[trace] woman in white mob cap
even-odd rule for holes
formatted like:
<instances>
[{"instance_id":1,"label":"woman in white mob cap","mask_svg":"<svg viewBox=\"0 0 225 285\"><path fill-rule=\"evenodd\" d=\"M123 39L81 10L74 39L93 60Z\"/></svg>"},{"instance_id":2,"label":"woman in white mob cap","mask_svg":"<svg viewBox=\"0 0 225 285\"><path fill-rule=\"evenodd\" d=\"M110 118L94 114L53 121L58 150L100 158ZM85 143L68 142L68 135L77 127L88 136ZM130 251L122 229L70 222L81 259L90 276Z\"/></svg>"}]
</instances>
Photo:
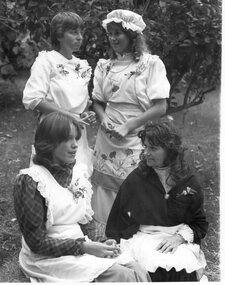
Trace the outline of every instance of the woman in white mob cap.
<instances>
[{"instance_id":1,"label":"woman in white mob cap","mask_svg":"<svg viewBox=\"0 0 225 285\"><path fill-rule=\"evenodd\" d=\"M146 26L141 16L129 10L114 10L108 14L106 19L103 22L103 26L107 33L111 49L110 59L100 59L95 70L93 95L94 105L94 109L100 121L100 126L98 131L94 153L94 171L92 177L93 193L92 204L95 215L95 219L102 225L103 230L118 190L122 182L133 169L137 167L140 153L142 148L141 141L137 136L138 131L144 126L147 121L151 121L157 119L166 113L167 105L166 100L169 96L170 85L167 79L165 66L158 56L150 54L142 33Z\"/></svg>"}]
</instances>

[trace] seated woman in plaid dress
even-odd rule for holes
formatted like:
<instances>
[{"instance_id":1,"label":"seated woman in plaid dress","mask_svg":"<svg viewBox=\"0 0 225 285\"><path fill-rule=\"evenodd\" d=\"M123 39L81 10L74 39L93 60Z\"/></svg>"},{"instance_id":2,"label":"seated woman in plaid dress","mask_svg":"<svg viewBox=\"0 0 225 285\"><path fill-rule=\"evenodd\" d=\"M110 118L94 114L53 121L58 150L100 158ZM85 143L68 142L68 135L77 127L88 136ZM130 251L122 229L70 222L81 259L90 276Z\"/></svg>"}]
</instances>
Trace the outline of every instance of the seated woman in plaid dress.
<instances>
[{"instance_id":1,"label":"seated woman in plaid dress","mask_svg":"<svg viewBox=\"0 0 225 285\"><path fill-rule=\"evenodd\" d=\"M148 273L129 256L122 253L114 240L107 240L103 242L91 241L81 229L92 220L93 211L90 204L92 193L91 185L88 180L88 175L79 168L74 167L77 148L81 132L79 125L71 116L57 112L52 112L41 121L36 132L34 145L36 153L33 166L29 168L21 170L16 179L14 189L14 202L16 215L22 234L22 247L19 257L20 266L25 274L31 281L46 282L90 282L94 281L99 282L146 282L150 280Z\"/></svg>"}]
</instances>

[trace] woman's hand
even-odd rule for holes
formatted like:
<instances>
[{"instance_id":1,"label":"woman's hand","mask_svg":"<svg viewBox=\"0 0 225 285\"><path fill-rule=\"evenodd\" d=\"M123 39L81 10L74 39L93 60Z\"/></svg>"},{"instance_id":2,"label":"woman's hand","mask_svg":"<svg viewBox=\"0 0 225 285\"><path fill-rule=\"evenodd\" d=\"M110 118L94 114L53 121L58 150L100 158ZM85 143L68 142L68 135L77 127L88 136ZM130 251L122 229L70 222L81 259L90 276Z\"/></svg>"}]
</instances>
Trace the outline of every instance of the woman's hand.
<instances>
[{"instance_id":1,"label":"woman's hand","mask_svg":"<svg viewBox=\"0 0 225 285\"><path fill-rule=\"evenodd\" d=\"M109 116L104 115L104 116L101 122L101 126L102 130L106 133L112 133L113 130L115 126L113 125L108 117Z\"/></svg>"},{"instance_id":2,"label":"woman's hand","mask_svg":"<svg viewBox=\"0 0 225 285\"><path fill-rule=\"evenodd\" d=\"M106 258L110 258L117 257L119 254L118 246L114 245L108 245L104 243L94 242L84 242L83 244L83 248L84 252L98 257Z\"/></svg>"},{"instance_id":3,"label":"woman's hand","mask_svg":"<svg viewBox=\"0 0 225 285\"><path fill-rule=\"evenodd\" d=\"M110 120L106 114L105 113L101 121L101 126L103 126L103 127L111 130L111 128L112 130L114 126L112 124Z\"/></svg>"},{"instance_id":4,"label":"woman's hand","mask_svg":"<svg viewBox=\"0 0 225 285\"><path fill-rule=\"evenodd\" d=\"M169 252L174 253L179 245L184 243L185 241L181 235L175 234L171 236L164 239L155 249L162 253L166 253Z\"/></svg>"},{"instance_id":5,"label":"woman's hand","mask_svg":"<svg viewBox=\"0 0 225 285\"><path fill-rule=\"evenodd\" d=\"M121 254L120 246L121 245L117 244L116 240L112 239L109 239L105 241L105 244L113 246L116 246L117 250L117 257L120 253Z\"/></svg>"},{"instance_id":6,"label":"woman's hand","mask_svg":"<svg viewBox=\"0 0 225 285\"><path fill-rule=\"evenodd\" d=\"M113 136L118 137L116 138L121 139L125 137L132 131L135 129L135 125L133 120L131 120L117 127L113 130Z\"/></svg>"},{"instance_id":7,"label":"woman's hand","mask_svg":"<svg viewBox=\"0 0 225 285\"><path fill-rule=\"evenodd\" d=\"M114 246L118 244L117 243L116 240L112 239L107 239L105 242L105 244Z\"/></svg>"},{"instance_id":8,"label":"woman's hand","mask_svg":"<svg viewBox=\"0 0 225 285\"><path fill-rule=\"evenodd\" d=\"M96 124L96 116L95 112L91 111L85 111L87 112L83 112L80 116L81 120L81 124L83 122L85 122L92 126L95 124Z\"/></svg>"},{"instance_id":9,"label":"woman's hand","mask_svg":"<svg viewBox=\"0 0 225 285\"><path fill-rule=\"evenodd\" d=\"M68 115L72 118L78 123L79 123L82 129L83 129L83 125L90 125L84 121L82 121L79 115L74 113L70 111L61 111L62 113Z\"/></svg>"},{"instance_id":10,"label":"woman's hand","mask_svg":"<svg viewBox=\"0 0 225 285\"><path fill-rule=\"evenodd\" d=\"M118 138L118 139L122 139L123 138L128 134L130 130L127 125L128 124L124 124L122 125L121 125L117 127L113 130L112 135Z\"/></svg>"}]
</instances>

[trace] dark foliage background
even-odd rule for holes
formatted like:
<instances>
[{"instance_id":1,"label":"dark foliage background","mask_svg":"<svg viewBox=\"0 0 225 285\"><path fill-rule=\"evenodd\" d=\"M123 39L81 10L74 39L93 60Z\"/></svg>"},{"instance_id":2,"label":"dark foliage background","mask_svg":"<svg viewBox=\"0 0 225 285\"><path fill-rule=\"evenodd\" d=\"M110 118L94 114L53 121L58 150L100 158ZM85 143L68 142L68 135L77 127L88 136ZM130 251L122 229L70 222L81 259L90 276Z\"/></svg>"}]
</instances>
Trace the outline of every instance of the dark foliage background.
<instances>
[{"instance_id":1,"label":"dark foliage background","mask_svg":"<svg viewBox=\"0 0 225 285\"><path fill-rule=\"evenodd\" d=\"M0 11L0 86L13 79L20 70L30 68L38 52L43 49L50 49L49 36L49 24L51 19L58 11L67 10L75 11L84 18L86 25L83 44L78 55L82 58L87 58L93 69L98 59L107 56L108 44L106 36L101 24L107 13L117 8L129 9L135 11L143 16L147 26L145 34L151 52L160 56L166 65L168 77L171 84L171 88L168 113L176 112L202 103L206 94L220 84L221 56L221 0L190 0L186 1L180 0L113 0L75 0L20 0L14 1L2 0ZM9 100L14 99L0 93L0 104L4 104Z\"/></svg>"}]
</instances>

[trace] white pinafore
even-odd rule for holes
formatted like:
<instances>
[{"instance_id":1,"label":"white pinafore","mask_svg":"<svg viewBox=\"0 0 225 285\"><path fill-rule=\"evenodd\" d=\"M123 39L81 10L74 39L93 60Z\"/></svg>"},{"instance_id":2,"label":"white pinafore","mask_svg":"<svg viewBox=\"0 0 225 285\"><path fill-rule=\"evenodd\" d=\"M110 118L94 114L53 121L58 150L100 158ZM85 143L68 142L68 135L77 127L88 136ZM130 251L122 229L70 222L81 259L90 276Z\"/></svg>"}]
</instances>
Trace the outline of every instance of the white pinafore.
<instances>
[{"instance_id":1,"label":"white pinafore","mask_svg":"<svg viewBox=\"0 0 225 285\"><path fill-rule=\"evenodd\" d=\"M90 203L92 192L91 185L85 177L83 173L78 173L78 168L73 178L71 184L76 195L74 200L72 192L65 188L61 187L48 170L42 166L34 165L32 167L20 171L20 174L28 174L38 184L37 188L41 195L45 198L47 209L47 220L46 224L48 236L57 239L65 239L69 238L73 239L85 237L78 223L84 224L92 219L93 212L91 208ZM67 281L80 282L90 282L114 264L118 260L97 257L93 255L86 254L79 256L70 255L57 257L46 256L33 253L28 246L22 237L22 248L19 257L20 266L24 272L32 281L49 282L58 282Z\"/></svg>"}]
</instances>

